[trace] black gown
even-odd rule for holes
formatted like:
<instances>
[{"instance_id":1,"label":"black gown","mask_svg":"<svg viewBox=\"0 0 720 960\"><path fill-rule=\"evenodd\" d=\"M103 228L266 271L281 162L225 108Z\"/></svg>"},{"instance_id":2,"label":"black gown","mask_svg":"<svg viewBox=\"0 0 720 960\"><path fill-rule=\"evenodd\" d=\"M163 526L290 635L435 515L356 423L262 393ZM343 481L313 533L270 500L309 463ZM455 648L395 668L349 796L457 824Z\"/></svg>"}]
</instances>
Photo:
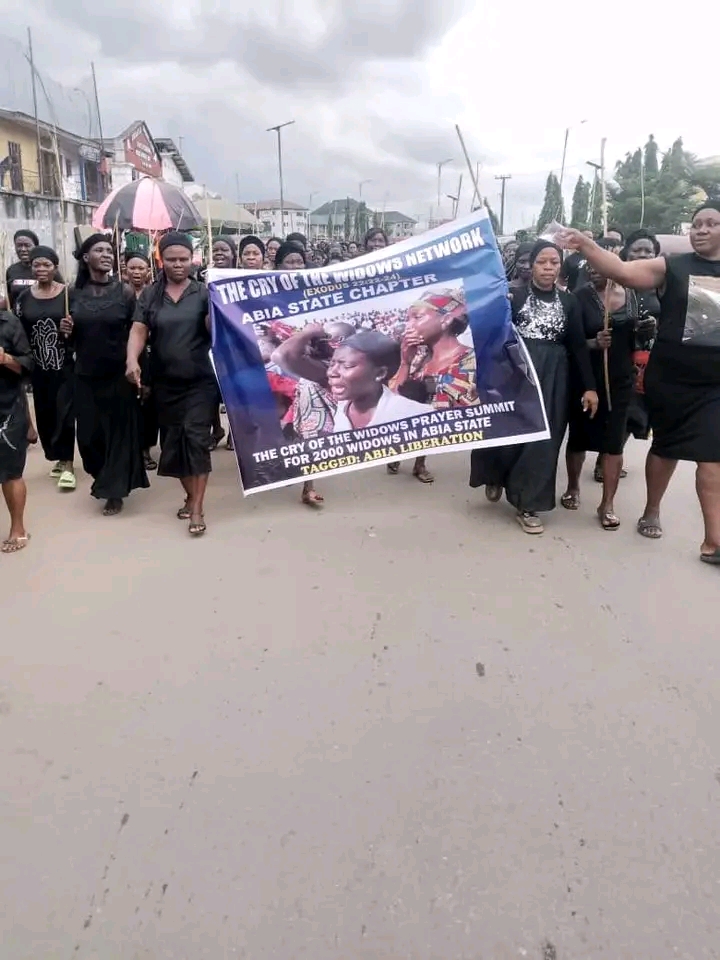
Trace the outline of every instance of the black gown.
<instances>
[{"instance_id":1,"label":"black gown","mask_svg":"<svg viewBox=\"0 0 720 960\"><path fill-rule=\"evenodd\" d=\"M211 339L206 323L209 305L207 288L192 278L177 303L172 300L157 283L143 291L138 299L134 319L148 328L152 385L160 430L161 452L157 475L181 479L210 473L212 428L218 393L217 381L209 358Z\"/></svg>"},{"instance_id":2,"label":"black gown","mask_svg":"<svg viewBox=\"0 0 720 960\"><path fill-rule=\"evenodd\" d=\"M0 485L21 478L24 471L28 444L27 437L28 425L27 408L23 388L23 376L31 371L33 366L32 354L24 331L18 318L8 311L0 311L0 348L19 363L23 372L19 375L4 365L0 365Z\"/></svg>"},{"instance_id":3,"label":"black gown","mask_svg":"<svg viewBox=\"0 0 720 960\"><path fill-rule=\"evenodd\" d=\"M557 290L541 291L532 286L526 298L516 294L512 302L513 320L532 360L543 397L551 435L550 439L517 445L472 451L470 486L475 487L490 485L503 487L508 500L517 510L525 512L543 512L553 510L556 504L556 480L558 459L567 424L570 362L575 364L583 391L596 389L578 303L574 296Z\"/></svg>"},{"instance_id":4,"label":"black gown","mask_svg":"<svg viewBox=\"0 0 720 960\"><path fill-rule=\"evenodd\" d=\"M711 261L691 253L666 257L667 268L665 284L660 293L661 313L659 318L657 339L651 351L645 375L645 392L653 435L652 452L661 457L696 462L720 462L720 261Z\"/></svg>"},{"instance_id":5,"label":"black gown","mask_svg":"<svg viewBox=\"0 0 720 960\"><path fill-rule=\"evenodd\" d=\"M32 376L33 400L38 434L47 461L73 462L75 447L75 427L73 397L74 360L72 350L59 328L60 321L66 316L66 300L64 291L49 300L34 297L31 288L22 292L16 303L16 312L21 320L32 350L34 365Z\"/></svg>"},{"instance_id":6,"label":"black gown","mask_svg":"<svg viewBox=\"0 0 720 960\"><path fill-rule=\"evenodd\" d=\"M611 345L608 351L608 366L610 386L610 405L606 394L604 368L604 351L590 348L590 358L599 400L598 412L592 420L581 409L582 383L578 382L577 374L571 375L568 450L572 452L595 451L602 454L620 455L623 451L627 435L628 414L633 392L633 352L635 344L635 331L638 314L637 297L633 291L626 291L625 304L610 316L612 335ZM589 283L575 292L581 310L585 340L594 340L604 325L604 306L594 287Z\"/></svg>"},{"instance_id":7,"label":"black gown","mask_svg":"<svg viewBox=\"0 0 720 960\"><path fill-rule=\"evenodd\" d=\"M135 389L125 378L127 338L135 303L134 295L118 281L102 284L90 282L83 289L72 289L70 306L73 323L72 345L75 350L75 408L78 446L85 471L94 479L90 494L99 499L124 499L135 488L147 488L149 484L143 463L140 424L140 408Z\"/></svg>"}]
</instances>

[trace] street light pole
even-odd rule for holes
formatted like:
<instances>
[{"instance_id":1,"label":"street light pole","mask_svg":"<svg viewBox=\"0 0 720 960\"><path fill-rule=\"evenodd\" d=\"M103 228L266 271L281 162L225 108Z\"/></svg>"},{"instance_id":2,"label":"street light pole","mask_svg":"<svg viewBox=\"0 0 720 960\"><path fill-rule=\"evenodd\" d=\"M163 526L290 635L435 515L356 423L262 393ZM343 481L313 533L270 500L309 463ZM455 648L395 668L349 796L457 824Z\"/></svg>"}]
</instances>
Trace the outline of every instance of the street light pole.
<instances>
[{"instance_id":1,"label":"street light pole","mask_svg":"<svg viewBox=\"0 0 720 960\"><path fill-rule=\"evenodd\" d=\"M565 129L564 142L562 157L560 177L560 193L563 209L564 207L564 199L563 192L564 180L569 134L572 127L569 126ZM588 121L582 120L576 125L578 126L582 125Z\"/></svg>"},{"instance_id":2,"label":"street light pole","mask_svg":"<svg viewBox=\"0 0 720 960\"><path fill-rule=\"evenodd\" d=\"M278 163L280 196L280 232L284 237L284 193L282 163L281 134L282 128L294 124L294 119L281 124L267 128L267 132L275 131L277 135Z\"/></svg>"},{"instance_id":3,"label":"street light pole","mask_svg":"<svg viewBox=\"0 0 720 960\"><path fill-rule=\"evenodd\" d=\"M495 179L501 181L501 199L500 222L500 234L504 236L505 203L506 187L506 181L512 179L512 175L496 175Z\"/></svg>"},{"instance_id":4,"label":"street light pole","mask_svg":"<svg viewBox=\"0 0 720 960\"><path fill-rule=\"evenodd\" d=\"M373 182L372 179L366 179L359 182L359 200L362 200L362 189L364 185Z\"/></svg>"},{"instance_id":5,"label":"street light pole","mask_svg":"<svg viewBox=\"0 0 720 960\"><path fill-rule=\"evenodd\" d=\"M453 158L448 158L437 163L437 171L438 175L437 182L437 219L440 220L441 194L441 182L442 168L446 165L451 162Z\"/></svg>"}]
</instances>

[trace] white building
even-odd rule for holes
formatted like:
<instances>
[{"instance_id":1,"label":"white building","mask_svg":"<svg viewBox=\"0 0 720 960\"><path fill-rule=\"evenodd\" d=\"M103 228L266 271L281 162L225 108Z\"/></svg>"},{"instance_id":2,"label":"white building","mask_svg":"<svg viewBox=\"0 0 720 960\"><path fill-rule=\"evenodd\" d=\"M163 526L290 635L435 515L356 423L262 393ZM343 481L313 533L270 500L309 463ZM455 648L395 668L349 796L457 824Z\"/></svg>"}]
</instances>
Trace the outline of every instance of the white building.
<instances>
[{"instance_id":1,"label":"white building","mask_svg":"<svg viewBox=\"0 0 720 960\"><path fill-rule=\"evenodd\" d=\"M283 218L281 223L280 203L278 199L247 202L242 204L257 222L260 235L266 237L274 236L283 239L290 233L297 232L301 233L307 237L309 232L309 208L287 200L283 202Z\"/></svg>"}]
</instances>

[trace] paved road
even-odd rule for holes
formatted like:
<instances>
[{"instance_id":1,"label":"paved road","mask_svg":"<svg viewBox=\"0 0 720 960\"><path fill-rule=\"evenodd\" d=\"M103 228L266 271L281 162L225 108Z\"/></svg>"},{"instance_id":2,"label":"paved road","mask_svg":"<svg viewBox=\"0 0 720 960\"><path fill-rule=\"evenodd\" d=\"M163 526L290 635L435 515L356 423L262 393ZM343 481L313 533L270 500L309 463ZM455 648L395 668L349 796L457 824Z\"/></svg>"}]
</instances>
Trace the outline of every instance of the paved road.
<instances>
[{"instance_id":1,"label":"paved road","mask_svg":"<svg viewBox=\"0 0 720 960\"><path fill-rule=\"evenodd\" d=\"M29 467L32 544L21 556L0 558L2 597L0 892L3 960L266 960L461 960L611 960L720 957L720 781L719 574L696 561L700 530L691 470L679 472L667 500L665 541L651 544L632 531L642 498L642 446L634 444L619 504L625 527L616 534L601 532L592 520L598 490L589 478L581 513L554 513L541 540L524 537L505 506L492 507L466 485L466 460L460 455L434 459L435 487L374 470L324 483L329 503L319 516L299 507L292 489L241 500L230 453L218 452L208 503L209 535L193 543L173 514L180 500L170 480L134 495L124 516L104 520L83 483L76 495L57 494L36 451Z\"/></svg>"}]
</instances>

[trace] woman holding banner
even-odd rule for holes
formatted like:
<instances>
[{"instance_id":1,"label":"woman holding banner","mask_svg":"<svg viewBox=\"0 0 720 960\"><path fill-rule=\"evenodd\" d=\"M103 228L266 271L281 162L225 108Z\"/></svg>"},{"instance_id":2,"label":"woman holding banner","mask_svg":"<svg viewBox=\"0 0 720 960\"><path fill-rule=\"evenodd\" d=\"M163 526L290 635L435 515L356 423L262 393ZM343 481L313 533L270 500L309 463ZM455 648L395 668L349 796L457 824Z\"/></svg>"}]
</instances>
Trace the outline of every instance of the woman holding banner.
<instances>
[{"instance_id":1,"label":"woman holding banner","mask_svg":"<svg viewBox=\"0 0 720 960\"><path fill-rule=\"evenodd\" d=\"M508 500L516 509L518 522L526 534L542 534L545 530L537 513L555 509L557 463L567 423L567 401L569 386L569 361L576 365L582 387L582 408L592 416L597 412L598 402L587 344L577 301L573 295L558 291L556 286L562 263L562 251L554 244L540 239L535 245L530 256L531 272L530 286L526 294L517 293L512 301L513 321L532 359L542 392L551 434L550 439L520 445L472 451L470 486L485 486L487 499L497 503L504 490Z\"/></svg>"}]
</instances>

